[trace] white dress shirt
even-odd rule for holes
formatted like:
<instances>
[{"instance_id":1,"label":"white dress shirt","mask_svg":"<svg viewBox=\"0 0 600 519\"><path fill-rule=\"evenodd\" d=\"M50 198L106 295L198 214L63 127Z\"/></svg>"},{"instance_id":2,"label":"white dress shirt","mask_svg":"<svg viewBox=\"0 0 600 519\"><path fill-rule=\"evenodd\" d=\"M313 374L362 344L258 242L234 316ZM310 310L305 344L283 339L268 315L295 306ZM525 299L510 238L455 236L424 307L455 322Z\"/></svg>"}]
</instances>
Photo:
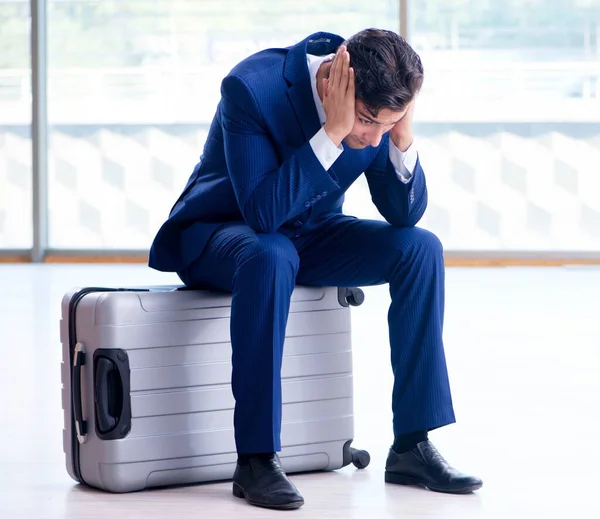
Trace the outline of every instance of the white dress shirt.
<instances>
[{"instance_id":1,"label":"white dress shirt","mask_svg":"<svg viewBox=\"0 0 600 519\"><path fill-rule=\"evenodd\" d=\"M417 151L414 143L404 152L400 151L390 138L389 153L390 160L394 167L397 175L400 180L406 183L411 180L417 161ZM311 146L316 156L325 169L328 170L342 153L343 149L342 144L338 147L333 143L323 128L313 136L310 141ZM307 55L308 66L311 80L313 95L321 126L325 125L326 117L321 100L318 94L316 81L317 77L317 72L323 62L332 58L335 54L324 56Z\"/></svg>"}]
</instances>

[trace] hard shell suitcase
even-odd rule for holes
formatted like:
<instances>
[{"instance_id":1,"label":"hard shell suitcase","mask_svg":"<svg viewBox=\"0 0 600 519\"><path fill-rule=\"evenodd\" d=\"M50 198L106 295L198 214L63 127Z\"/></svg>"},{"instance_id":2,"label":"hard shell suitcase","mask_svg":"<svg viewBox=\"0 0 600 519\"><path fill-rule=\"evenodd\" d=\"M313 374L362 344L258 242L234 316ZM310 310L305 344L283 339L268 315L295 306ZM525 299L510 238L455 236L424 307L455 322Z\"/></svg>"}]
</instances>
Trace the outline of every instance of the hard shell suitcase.
<instances>
[{"instance_id":1,"label":"hard shell suitcase","mask_svg":"<svg viewBox=\"0 0 600 519\"><path fill-rule=\"evenodd\" d=\"M64 413L63 446L68 474L79 483L113 492L129 492L153 487L227 480L232 478L237 457L233 429L234 400L231 391L230 294L172 287L104 288L87 287L66 294L62 301L61 339L63 351L62 372L62 405ZM360 469L369 464L369 453L351 448L353 437L353 385L350 322L350 306L361 305L364 295L360 289L329 287L297 287L293 293L286 333L282 371L283 411L281 464L288 473L338 469L352 463Z\"/></svg>"}]
</instances>

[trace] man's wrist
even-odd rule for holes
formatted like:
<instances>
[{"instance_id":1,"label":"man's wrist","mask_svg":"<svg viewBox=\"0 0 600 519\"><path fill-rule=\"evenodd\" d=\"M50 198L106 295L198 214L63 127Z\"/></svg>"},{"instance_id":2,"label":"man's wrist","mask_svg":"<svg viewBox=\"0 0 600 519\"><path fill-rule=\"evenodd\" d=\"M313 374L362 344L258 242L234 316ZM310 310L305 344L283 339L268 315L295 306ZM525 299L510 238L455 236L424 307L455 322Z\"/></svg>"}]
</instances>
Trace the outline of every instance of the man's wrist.
<instances>
[{"instance_id":1,"label":"man's wrist","mask_svg":"<svg viewBox=\"0 0 600 519\"><path fill-rule=\"evenodd\" d=\"M336 147L339 147L345 136L340 136L340 134L330 128L329 129L325 123L323 130L324 129L327 135Z\"/></svg>"},{"instance_id":2,"label":"man's wrist","mask_svg":"<svg viewBox=\"0 0 600 519\"><path fill-rule=\"evenodd\" d=\"M401 136L397 136L392 133L391 138L394 144L400 152L405 153L410 147L414 141L414 136L411 132L410 134Z\"/></svg>"}]
</instances>

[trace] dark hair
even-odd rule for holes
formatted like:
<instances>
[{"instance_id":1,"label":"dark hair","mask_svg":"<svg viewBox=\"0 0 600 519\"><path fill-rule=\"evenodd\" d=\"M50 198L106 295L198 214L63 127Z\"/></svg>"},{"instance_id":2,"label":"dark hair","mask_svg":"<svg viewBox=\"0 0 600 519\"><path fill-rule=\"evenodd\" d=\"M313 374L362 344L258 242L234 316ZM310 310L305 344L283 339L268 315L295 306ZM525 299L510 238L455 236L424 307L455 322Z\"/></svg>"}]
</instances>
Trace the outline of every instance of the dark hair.
<instances>
[{"instance_id":1,"label":"dark hair","mask_svg":"<svg viewBox=\"0 0 600 519\"><path fill-rule=\"evenodd\" d=\"M355 78L356 97L364 103L366 107L376 118L380 110L387 108L394 111L402 111L418 92L421 88L423 81L423 67L419 56L401 36L391 31L375 29L366 29L349 38L345 43L350 56L350 66L354 68Z\"/></svg>"}]
</instances>

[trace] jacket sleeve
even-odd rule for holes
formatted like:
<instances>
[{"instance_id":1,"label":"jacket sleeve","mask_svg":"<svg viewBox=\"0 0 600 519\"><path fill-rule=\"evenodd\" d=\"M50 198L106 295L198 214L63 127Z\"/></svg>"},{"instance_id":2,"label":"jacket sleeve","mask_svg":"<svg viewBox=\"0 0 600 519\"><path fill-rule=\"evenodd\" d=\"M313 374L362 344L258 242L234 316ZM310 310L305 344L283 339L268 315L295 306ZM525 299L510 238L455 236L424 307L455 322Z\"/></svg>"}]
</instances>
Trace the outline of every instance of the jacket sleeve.
<instances>
[{"instance_id":1,"label":"jacket sleeve","mask_svg":"<svg viewBox=\"0 0 600 519\"><path fill-rule=\"evenodd\" d=\"M318 200L340 187L334 173L325 171L308 141L281 163L265 125L261 109L244 79L238 76L229 76L223 81L221 91L222 95L221 110L225 158L237 201L246 223L256 232L267 233L275 232L283 223L306 210Z\"/></svg>"},{"instance_id":2,"label":"jacket sleeve","mask_svg":"<svg viewBox=\"0 0 600 519\"><path fill-rule=\"evenodd\" d=\"M399 227L414 227L422 217L427 206L428 198L425 176L419 160L417 161L411 181L404 183L398 178L395 170L389 158L389 134L383 138L380 149L371 164L366 170L365 174L373 202L386 221L392 225Z\"/></svg>"}]
</instances>

